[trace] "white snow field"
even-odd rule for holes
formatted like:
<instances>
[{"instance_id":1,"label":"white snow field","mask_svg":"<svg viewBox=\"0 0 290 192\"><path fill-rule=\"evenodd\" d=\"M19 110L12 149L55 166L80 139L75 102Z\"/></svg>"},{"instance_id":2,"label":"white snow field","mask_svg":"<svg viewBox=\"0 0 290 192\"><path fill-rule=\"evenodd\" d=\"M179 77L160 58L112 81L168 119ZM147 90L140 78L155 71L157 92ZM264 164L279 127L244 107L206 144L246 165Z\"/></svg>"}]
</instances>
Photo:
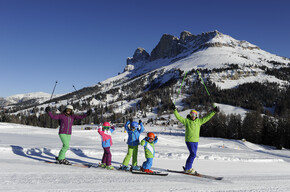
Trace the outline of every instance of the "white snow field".
<instances>
[{"instance_id":1,"label":"white snow field","mask_svg":"<svg viewBox=\"0 0 290 192\"><path fill-rule=\"evenodd\" d=\"M237 140L229 140L217 138L201 138L199 143L198 156L194 163L194 168L201 173L216 176L225 177L220 181L212 180L174 173L170 173L166 176L138 175L115 170L107 170L99 168L85 168L44 163L44 161L53 161L62 145L58 136L58 130L5 123L0 123L0 191L115 191L189 191L255 191L268 192L281 191L286 192L290 190L290 150L277 150L267 146L263 146ZM184 130L177 127L165 127L145 125L145 131L140 138L144 138L147 131L154 131L160 140L156 145L156 156L153 161L153 169L165 172L169 169L180 170L185 163L188 153L184 140ZM99 135L96 130L83 130L85 126L74 126L70 149L67 153L67 159L76 163L100 163L103 152ZM117 128L112 135L114 144L111 148L113 165L117 167L121 165L127 151L126 140L128 134L123 132L124 128ZM143 146L139 146L138 164L141 165L145 159Z\"/></svg>"}]
</instances>

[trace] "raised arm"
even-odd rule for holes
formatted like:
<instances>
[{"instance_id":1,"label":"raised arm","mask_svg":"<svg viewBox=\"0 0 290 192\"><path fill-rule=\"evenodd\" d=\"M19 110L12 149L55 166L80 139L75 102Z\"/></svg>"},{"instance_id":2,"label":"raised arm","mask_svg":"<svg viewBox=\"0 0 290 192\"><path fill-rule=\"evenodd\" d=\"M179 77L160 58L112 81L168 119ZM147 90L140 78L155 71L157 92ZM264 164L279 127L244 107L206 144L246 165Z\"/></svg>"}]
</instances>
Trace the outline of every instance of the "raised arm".
<instances>
[{"instance_id":1,"label":"raised arm","mask_svg":"<svg viewBox=\"0 0 290 192\"><path fill-rule=\"evenodd\" d=\"M212 118L216 113L217 112L213 111L206 116L200 119L199 120L201 125L204 124Z\"/></svg>"},{"instance_id":2,"label":"raised arm","mask_svg":"<svg viewBox=\"0 0 290 192\"><path fill-rule=\"evenodd\" d=\"M179 115L178 111L177 110L176 108L174 111L174 114L178 121L179 121L183 124L185 124L186 119Z\"/></svg>"},{"instance_id":3,"label":"raised arm","mask_svg":"<svg viewBox=\"0 0 290 192\"><path fill-rule=\"evenodd\" d=\"M104 130L103 132L101 127L100 129L99 127L98 132L102 137L104 134Z\"/></svg>"},{"instance_id":4,"label":"raised arm","mask_svg":"<svg viewBox=\"0 0 290 192\"><path fill-rule=\"evenodd\" d=\"M130 121L128 120L125 125L125 128L128 133L129 128L128 125L129 127Z\"/></svg>"},{"instance_id":5,"label":"raised arm","mask_svg":"<svg viewBox=\"0 0 290 192\"><path fill-rule=\"evenodd\" d=\"M62 119L61 118L62 114L51 114L53 113L49 111L47 112L50 118L56 120Z\"/></svg>"},{"instance_id":6,"label":"raised arm","mask_svg":"<svg viewBox=\"0 0 290 192\"><path fill-rule=\"evenodd\" d=\"M139 133L142 133L144 130L144 126L142 121L140 120L139 119L139 124L141 128L140 127Z\"/></svg>"}]
</instances>

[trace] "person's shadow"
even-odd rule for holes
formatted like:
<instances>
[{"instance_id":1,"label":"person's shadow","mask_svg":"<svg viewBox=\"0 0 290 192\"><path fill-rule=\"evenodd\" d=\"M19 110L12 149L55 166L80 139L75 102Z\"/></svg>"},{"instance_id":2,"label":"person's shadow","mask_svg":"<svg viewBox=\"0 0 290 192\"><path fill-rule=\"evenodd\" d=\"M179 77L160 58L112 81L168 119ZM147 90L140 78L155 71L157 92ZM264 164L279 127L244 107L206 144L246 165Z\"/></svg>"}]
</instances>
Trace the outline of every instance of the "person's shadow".
<instances>
[{"instance_id":1,"label":"person's shadow","mask_svg":"<svg viewBox=\"0 0 290 192\"><path fill-rule=\"evenodd\" d=\"M56 157L51 151L51 149L45 148L42 150L38 148L32 148L25 150L23 147L15 145L10 145L14 154L27 158L39 161L46 162L54 162ZM77 155L83 158L86 158L94 161L94 162L86 161L78 159L72 158L67 158L70 162L74 163L85 164L92 164L90 165L98 164L98 162L95 162L96 161L101 161L101 159L87 156L81 149L75 148L70 148L71 151ZM112 163L120 164L122 163L112 161Z\"/></svg>"},{"instance_id":2,"label":"person's shadow","mask_svg":"<svg viewBox=\"0 0 290 192\"><path fill-rule=\"evenodd\" d=\"M71 151L77 155L81 157L86 158L93 160L102 161L102 159L91 157L87 156L81 149L77 148L70 148ZM119 164L121 165L122 163L114 161L112 161L112 163Z\"/></svg>"}]
</instances>

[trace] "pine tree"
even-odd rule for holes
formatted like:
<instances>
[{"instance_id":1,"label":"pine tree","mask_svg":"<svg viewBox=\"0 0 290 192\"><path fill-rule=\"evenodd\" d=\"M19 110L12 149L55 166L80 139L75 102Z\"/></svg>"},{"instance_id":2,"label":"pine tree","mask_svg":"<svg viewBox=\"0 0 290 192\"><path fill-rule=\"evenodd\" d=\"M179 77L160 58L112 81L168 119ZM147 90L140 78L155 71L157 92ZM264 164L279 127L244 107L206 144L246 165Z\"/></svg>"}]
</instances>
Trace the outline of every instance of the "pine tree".
<instances>
[{"instance_id":1,"label":"pine tree","mask_svg":"<svg viewBox=\"0 0 290 192\"><path fill-rule=\"evenodd\" d=\"M256 111L248 113L247 112L245 119L244 119L242 127L245 139L258 144L262 143L262 136L263 124L263 120L260 113Z\"/></svg>"}]
</instances>

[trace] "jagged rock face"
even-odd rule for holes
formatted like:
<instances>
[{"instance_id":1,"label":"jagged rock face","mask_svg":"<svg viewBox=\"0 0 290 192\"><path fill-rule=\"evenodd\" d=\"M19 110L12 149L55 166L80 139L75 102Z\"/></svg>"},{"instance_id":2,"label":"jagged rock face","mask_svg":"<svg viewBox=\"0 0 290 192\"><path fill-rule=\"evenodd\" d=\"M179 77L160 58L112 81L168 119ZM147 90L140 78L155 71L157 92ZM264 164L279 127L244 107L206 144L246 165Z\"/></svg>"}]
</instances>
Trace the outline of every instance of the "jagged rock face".
<instances>
[{"instance_id":1,"label":"jagged rock face","mask_svg":"<svg viewBox=\"0 0 290 192\"><path fill-rule=\"evenodd\" d=\"M163 58L171 58L176 56L181 53L184 49L184 47L179 43L179 39L176 37L168 34L164 34L161 38L160 41L156 47L152 50L150 60L152 61Z\"/></svg>"},{"instance_id":2,"label":"jagged rock face","mask_svg":"<svg viewBox=\"0 0 290 192\"><path fill-rule=\"evenodd\" d=\"M167 58L172 60L174 62L198 51L212 47L232 47L230 48L240 47L244 49L250 49L248 50L256 49L260 48L245 41L240 41L233 38L227 35L225 35L216 30L209 32L203 33L196 35L191 34L190 32L186 31L181 32L180 38L174 36L169 34L164 34L157 45L152 51L150 56L143 48L138 48L134 53L133 57L127 59L127 64L124 71L131 71L135 69L138 69L146 64L159 59L163 59Z\"/></svg>"},{"instance_id":3,"label":"jagged rock face","mask_svg":"<svg viewBox=\"0 0 290 192\"><path fill-rule=\"evenodd\" d=\"M194 42L194 46L198 47L205 43L205 42L209 40L217 35L222 35L220 32L216 31L200 34L202 35L194 35L187 31L183 31L180 35L180 39L174 36L168 34L164 34L161 38L160 42L158 44L153 50L151 54L150 60L153 61L158 59L167 58L171 58L176 56L182 52L187 49L191 49L193 47L190 47L192 43L193 42Z\"/></svg>"},{"instance_id":4,"label":"jagged rock face","mask_svg":"<svg viewBox=\"0 0 290 192\"><path fill-rule=\"evenodd\" d=\"M150 56L148 52L145 52L147 51L143 48L137 48L134 53L133 57L132 58L128 58L127 61L127 65L137 63L135 62L145 61L149 61L149 58Z\"/></svg>"},{"instance_id":5,"label":"jagged rock face","mask_svg":"<svg viewBox=\"0 0 290 192\"><path fill-rule=\"evenodd\" d=\"M181 31L180 38L180 42L184 44L186 44L188 42L193 41L196 37L196 36L191 34L191 33L187 31L183 31L182 33Z\"/></svg>"}]
</instances>

